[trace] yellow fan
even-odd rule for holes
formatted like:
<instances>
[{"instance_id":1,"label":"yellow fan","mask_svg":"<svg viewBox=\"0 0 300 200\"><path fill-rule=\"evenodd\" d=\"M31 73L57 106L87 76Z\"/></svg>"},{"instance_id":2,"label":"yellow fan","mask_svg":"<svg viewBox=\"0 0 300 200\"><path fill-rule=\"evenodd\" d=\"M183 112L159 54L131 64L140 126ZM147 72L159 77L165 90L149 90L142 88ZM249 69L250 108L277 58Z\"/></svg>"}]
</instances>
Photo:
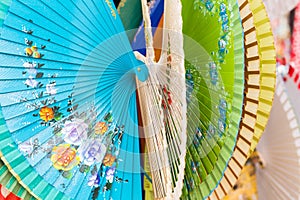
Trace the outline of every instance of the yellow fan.
<instances>
[{"instance_id":1,"label":"yellow fan","mask_svg":"<svg viewBox=\"0 0 300 200\"><path fill-rule=\"evenodd\" d=\"M262 1L256 0L238 0L244 30L245 58L245 86L245 90L243 114L243 119L241 124L236 147L227 169L224 174L224 176L216 190L211 194L210 199L222 199L235 184L242 169L249 155L255 148L262 134L267 123L272 104L276 79L275 70L275 52L270 24L263 6Z\"/></svg>"}]
</instances>

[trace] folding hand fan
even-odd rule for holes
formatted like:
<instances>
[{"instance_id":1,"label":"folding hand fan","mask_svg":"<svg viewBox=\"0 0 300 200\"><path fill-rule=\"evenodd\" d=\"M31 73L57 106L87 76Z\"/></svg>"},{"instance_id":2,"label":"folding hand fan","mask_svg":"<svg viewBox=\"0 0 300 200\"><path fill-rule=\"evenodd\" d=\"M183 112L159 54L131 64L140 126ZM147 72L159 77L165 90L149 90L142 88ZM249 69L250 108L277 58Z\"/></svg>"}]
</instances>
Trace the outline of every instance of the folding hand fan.
<instances>
[{"instance_id":1,"label":"folding hand fan","mask_svg":"<svg viewBox=\"0 0 300 200\"><path fill-rule=\"evenodd\" d=\"M151 45L151 34L146 30L146 42L149 49L146 59L142 58L149 67L150 73L148 78L148 71L145 65L136 60L113 4L109 1L97 3L91 0L62 2L44 1L9 1L1 3L3 13L1 35L1 75L0 79L3 83L1 89L1 148L2 158L22 185L36 198L79 199L141 199L141 177L136 97L135 93L137 76L140 109L152 173L152 181L157 198L172 198L173 194L179 198L182 185L186 139L185 130L186 125L185 78L182 59L182 43L174 43L181 35L166 37L165 44L173 43L166 52L176 52L172 57L176 62L167 60L171 57L166 54L160 67L152 61ZM166 27L173 29L169 16ZM175 3L176 13L180 12L179 2ZM146 0L143 4L143 11L147 14ZM145 17L146 28L149 20Z\"/></svg>"},{"instance_id":2,"label":"folding hand fan","mask_svg":"<svg viewBox=\"0 0 300 200\"><path fill-rule=\"evenodd\" d=\"M300 3L299 3L295 10L294 23L293 31L292 36L291 56L291 65L292 69L290 69L290 74L291 76L295 74L291 73L295 70L297 74L299 74L300 72L300 46L299 42L300 32ZM297 82L299 75L297 75L295 78L295 82Z\"/></svg>"},{"instance_id":3,"label":"folding hand fan","mask_svg":"<svg viewBox=\"0 0 300 200\"><path fill-rule=\"evenodd\" d=\"M18 198L14 193L12 193L6 189L6 188L1 185L0 186L0 199L3 200L7 199L12 200L20 200L19 196Z\"/></svg>"},{"instance_id":4,"label":"folding hand fan","mask_svg":"<svg viewBox=\"0 0 300 200\"><path fill-rule=\"evenodd\" d=\"M250 153L255 148L260 137L264 131L269 115L271 109L274 92L275 82L275 69L276 65L275 58L275 53L271 28L265 11L261 1L254 1L240 0L239 3L241 17L244 30L245 56L245 79L247 80L245 83L245 91L243 113L243 118L241 123L236 146L232 157L229 162L228 166L219 185L209 198L211 199L222 199L234 185Z\"/></svg>"},{"instance_id":5,"label":"folding hand fan","mask_svg":"<svg viewBox=\"0 0 300 200\"><path fill-rule=\"evenodd\" d=\"M268 13L271 18L278 18L281 16L288 14L292 9L296 7L296 6L299 2L299 0L284 0L286 1L278 0L263 0L266 6Z\"/></svg>"},{"instance_id":6,"label":"folding hand fan","mask_svg":"<svg viewBox=\"0 0 300 200\"><path fill-rule=\"evenodd\" d=\"M120 2L117 9L124 26L124 27L127 32L128 37L130 41L132 41L135 34L136 34L136 30L139 26L143 18L142 14L141 1L142 0L120 0Z\"/></svg>"},{"instance_id":7,"label":"folding hand fan","mask_svg":"<svg viewBox=\"0 0 300 200\"><path fill-rule=\"evenodd\" d=\"M186 99L185 78L183 48L182 26L181 13L181 4L179 0L174 1L166 0L163 6L173 12L164 18L164 27L166 27L166 33L163 38L162 43L162 53L159 62L154 61L153 39L152 35L151 22L149 14L149 8L144 0L142 3L145 31L146 57L139 53L136 53L137 57L148 65L149 71L149 78L143 83L138 82L139 90L138 89L139 102L142 108L146 108L141 112L148 157L144 159L149 161L153 189L155 198L159 198L176 199L180 197L183 183L184 167L185 165L184 158L186 150ZM145 91L145 86L151 87L150 92ZM155 141L160 141L156 146ZM163 177L160 181L157 177ZM175 15L178 20L174 20ZM147 107L142 105L146 103Z\"/></svg>"},{"instance_id":8,"label":"folding hand fan","mask_svg":"<svg viewBox=\"0 0 300 200\"><path fill-rule=\"evenodd\" d=\"M294 106L289 99L289 95L287 94L286 89L282 80L278 77L277 84L277 88L269 122L266 128L266 130L257 147L258 152L261 154L262 158L265 162L265 167L263 168L258 167L256 175L257 176L258 198L261 199L300 199L300 166L299 147L300 134L299 125L299 116L295 113L296 111Z\"/></svg>"},{"instance_id":9,"label":"folding hand fan","mask_svg":"<svg viewBox=\"0 0 300 200\"><path fill-rule=\"evenodd\" d=\"M243 38L241 22L237 2L232 0L219 2L215 1L188 1L182 0L183 8L182 12L183 18L183 32L186 36L184 40L186 75L187 79L188 124L187 128L188 140L184 185L182 199L204 199L209 196L218 185L228 164L229 159L232 155L236 142L242 111L244 84L244 63Z\"/></svg>"},{"instance_id":10,"label":"folding hand fan","mask_svg":"<svg viewBox=\"0 0 300 200\"><path fill-rule=\"evenodd\" d=\"M5 198L9 199L13 197L15 198L16 199L19 197L25 200L29 200L30 199L34 200L35 199L25 188L21 186L17 179L12 175L5 164L1 161L0 162L0 184L1 182L0 188L3 198ZM0 200L1 198L1 193L0 195ZM18 197L15 197L13 196L17 196Z\"/></svg>"}]
</instances>

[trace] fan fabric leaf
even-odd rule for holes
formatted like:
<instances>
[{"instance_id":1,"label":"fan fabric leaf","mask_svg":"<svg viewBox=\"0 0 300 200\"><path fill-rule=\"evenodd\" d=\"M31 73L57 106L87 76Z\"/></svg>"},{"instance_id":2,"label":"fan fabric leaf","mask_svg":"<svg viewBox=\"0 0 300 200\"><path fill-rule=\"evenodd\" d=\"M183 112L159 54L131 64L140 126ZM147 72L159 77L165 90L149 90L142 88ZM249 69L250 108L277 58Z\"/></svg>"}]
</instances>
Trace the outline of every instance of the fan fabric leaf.
<instances>
[{"instance_id":1,"label":"fan fabric leaf","mask_svg":"<svg viewBox=\"0 0 300 200\"><path fill-rule=\"evenodd\" d=\"M251 1L239 1L240 11L244 30L245 46L245 79L247 80L245 83L245 93L242 124L241 124L236 147L231 159L218 188L214 191L215 195L213 195L221 200L234 185L250 153L250 147L255 148L258 138L253 139L254 134L259 135L263 133L266 122L261 119L269 118L270 109L272 105L272 101L275 87L275 53L274 48L264 48L261 41L265 40L272 44L273 40L269 22L266 17L263 11L257 12L252 12ZM266 61L265 53L269 51L270 59L273 52L273 66L272 64L272 60ZM256 29L265 30L263 35ZM255 23L255 19L257 21L264 22L262 23ZM210 199L214 199L212 195ZM260 26L257 28L257 24Z\"/></svg>"},{"instance_id":2,"label":"fan fabric leaf","mask_svg":"<svg viewBox=\"0 0 300 200\"><path fill-rule=\"evenodd\" d=\"M1 25L0 55L1 63L1 132L1 148L2 158L10 171L33 196L39 199L67 199L71 198L88 199L106 198L119 199L127 197L137 199L141 197L139 139L137 123L137 109L135 92L136 88L135 80L136 74L141 80L146 78L148 73L145 66L135 58L120 20L112 2L108 1L95 2L91 0L81 1L63 1L11 1L1 5L5 13Z\"/></svg>"},{"instance_id":3,"label":"fan fabric leaf","mask_svg":"<svg viewBox=\"0 0 300 200\"><path fill-rule=\"evenodd\" d=\"M6 189L14 194L19 197L25 200L33 200L35 199L25 188L21 186L17 179L11 174L7 167L3 162L4 161L0 161L0 175L1 173L0 179L1 187L5 187Z\"/></svg>"},{"instance_id":4,"label":"fan fabric leaf","mask_svg":"<svg viewBox=\"0 0 300 200\"><path fill-rule=\"evenodd\" d=\"M237 3L234 1L182 1L183 7L182 13L183 17L183 33L187 36L184 41L185 43L185 67L187 71L187 87L189 91L187 94L188 104L188 123L187 127L188 141L184 186L182 199L204 199L208 197L218 185L227 166L228 162L232 155L236 142L242 111L244 84L244 65L243 36L241 22ZM191 43L196 40L196 45Z\"/></svg>"},{"instance_id":5,"label":"fan fabric leaf","mask_svg":"<svg viewBox=\"0 0 300 200\"><path fill-rule=\"evenodd\" d=\"M299 199L300 195L299 178L300 174L299 167L299 139L300 135L299 126L299 116L292 100L289 96L293 96L288 93L292 94L297 91L296 87L291 88L287 88L282 79L283 78L278 76L275 96L270 118L265 131L257 147L257 149L265 163L265 168L257 168L256 175L257 179L258 199Z\"/></svg>"},{"instance_id":6,"label":"fan fabric leaf","mask_svg":"<svg viewBox=\"0 0 300 200\"><path fill-rule=\"evenodd\" d=\"M141 0L120 0L120 2L117 9L124 26L124 27L127 32L128 37L130 41L133 41L136 30L139 26L142 20L142 14L141 9L142 11L141 4ZM124 20L126 19L131 19L129 20Z\"/></svg>"},{"instance_id":7,"label":"fan fabric leaf","mask_svg":"<svg viewBox=\"0 0 300 200\"><path fill-rule=\"evenodd\" d=\"M149 9L145 2L142 3L145 30L146 58L139 53L136 54L138 58L144 61L147 65L149 69L149 78L143 83L138 82L139 92L139 102L143 110L141 112L144 130L147 151L148 157L144 160L148 160L152 179L152 184L155 198L175 199L180 197L183 183L184 169L184 158L186 150L186 119L185 78L183 50L182 21L180 16L181 8L181 4L179 0L174 1L166 0L164 4L165 9L171 11L169 15L165 16L164 27L167 27L162 39L162 51L160 60L156 63L153 44L153 39ZM174 20L174 16L176 16L178 20ZM144 90L148 86L150 90ZM159 142L155 146L155 140ZM161 176L162 179L156 178Z\"/></svg>"}]
</instances>

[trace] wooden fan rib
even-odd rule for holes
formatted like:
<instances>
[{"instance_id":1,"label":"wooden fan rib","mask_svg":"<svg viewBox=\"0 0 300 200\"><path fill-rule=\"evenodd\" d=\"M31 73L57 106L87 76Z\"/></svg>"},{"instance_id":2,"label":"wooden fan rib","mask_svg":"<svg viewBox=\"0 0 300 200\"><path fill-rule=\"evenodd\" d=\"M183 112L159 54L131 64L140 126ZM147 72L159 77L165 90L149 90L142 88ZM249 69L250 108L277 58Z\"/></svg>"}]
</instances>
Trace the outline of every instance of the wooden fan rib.
<instances>
[{"instance_id":1,"label":"wooden fan rib","mask_svg":"<svg viewBox=\"0 0 300 200\"><path fill-rule=\"evenodd\" d=\"M244 32L245 37L246 39L248 35L252 35L251 34L256 32L256 28L251 25L246 25L249 26L248 28L249 29ZM248 27L244 27L246 28Z\"/></svg>"},{"instance_id":2,"label":"wooden fan rib","mask_svg":"<svg viewBox=\"0 0 300 200\"><path fill-rule=\"evenodd\" d=\"M254 30L255 32L255 28L254 26L246 32L244 33L247 34L253 33ZM251 133L256 132L251 127L247 127L246 131L247 130L251 130L249 135L253 135ZM249 2L243 1L243 5L239 8L244 9L246 5ZM235 166L236 169L239 170L241 169L241 166ZM257 100L253 100L255 101L251 103L256 103L254 104L258 105L258 101ZM252 37L248 37L248 41L252 39L253 41L253 35ZM245 23L247 21L251 21L249 20L244 20L243 22ZM245 156L245 154L240 154L240 156ZM246 143L245 143L244 145L250 145ZM263 127L261 127L261 130L263 130ZM246 158L244 158L244 161L246 161ZM247 16L248 16L247 18L249 17L249 13ZM245 46L246 48L250 46ZM245 99L246 101L250 99ZM241 1L238 2L241 4ZM259 59L257 56L256 59ZM247 38L246 34L245 37L246 38ZM252 61L251 58L250 61ZM241 157L239 158L242 159ZM222 180L221 183L222 185ZM258 89L260 89L259 87ZM247 39L246 40L247 42ZM253 44L254 46L254 43ZM257 128L256 129L257 131Z\"/></svg>"},{"instance_id":3,"label":"wooden fan rib","mask_svg":"<svg viewBox=\"0 0 300 200\"><path fill-rule=\"evenodd\" d=\"M248 113L250 112L245 111L245 115L244 113L243 119L242 126L245 124L243 123L248 124L249 127L254 127L255 125L256 116L253 117L253 113L252 112L250 116Z\"/></svg>"},{"instance_id":4,"label":"wooden fan rib","mask_svg":"<svg viewBox=\"0 0 300 200\"><path fill-rule=\"evenodd\" d=\"M225 174L227 174L227 177L231 186L233 187L235 185L236 181L238 178L238 177L234 172L234 171L231 166L230 164L228 167L228 170L225 171Z\"/></svg>"},{"instance_id":5,"label":"wooden fan rib","mask_svg":"<svg viewBox=\"0 0 300 200\"><path fill-rule=\"evenodd\" d=\"M250 48L258 45L257 41L251 41L245 45L246 50L247 48L247 53L248 53Z\"/></svg>"},{"instance_id":6,"label":"wooden fan rib","mask_svg":"<svg viewBox=\"0 0 300 200\"><path fill-rule=\"evenodd\" d=\"M241 10L248 9L245 7L249 5L248 4L247 0L238 0L239 5L239 9Z\"/></svg>"},{"instance_id":7,"label":"wooden fan rib","mask_svg":"<svg viewBox=\"0 0 300 200\"><path fill-rule=\"evenodd\" d=\"M161 176L160 171L156 170L162 168L159 166L155 166L159 163L154 162L159 158L151 157L149 157L150 169L151 169L152 177L152 184L154 187L154 195L159 198L163 198L165 195L165 187L163 184L163 180L166 178L165 175ZM157 148L158 146L154 144L156 144L153 139L149 138L149 132L148 135L145 131L145 137L150 139L146 139L147 148L149 153L153 153L153 148L155 148L158 150L154 150L154 152L160 152ZM140 103L144 102L145 100L145 99L142 102L142 98L147 98L146 100L149 101L151 97L146 97L149 96L144 94L148 94L143 90L141 89L144 87L138 87L140 88L139 93ZM149 116L145 115L145 113L152 113L144 110L142 116L144 126L145 125L149 124ZM141 108L145 109L146 108L145 106L141 106ZM163 145L159 141L158 144ZM157 98L160 95L156 95ZM159 92L154 92L157 93Z\"/></svg>"}]
</instances>

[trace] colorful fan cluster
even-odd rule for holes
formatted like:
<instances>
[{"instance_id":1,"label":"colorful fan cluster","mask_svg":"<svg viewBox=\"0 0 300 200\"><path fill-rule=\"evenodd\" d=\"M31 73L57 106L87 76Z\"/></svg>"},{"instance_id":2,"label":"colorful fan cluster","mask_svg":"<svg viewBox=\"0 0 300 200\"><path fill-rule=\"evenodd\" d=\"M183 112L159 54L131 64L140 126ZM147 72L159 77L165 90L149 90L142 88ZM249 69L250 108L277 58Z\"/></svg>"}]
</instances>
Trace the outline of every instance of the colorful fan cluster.
<instances>
[{"instance_id":1,"label":"colorful fan cluster","mask_svg":"<svg viewBox=\"0 0 300 200\"><path fill-rule=\"evenodd\" d=\"M234 185L250 153L256 146L267 123L273 100L275 81L275 53L271 29L262 1L253 0L193 0L155 0L148 2L144 0L121 1L117 10L111 0L99 1L91 0L43 1L5 0L0 3L0 152L0 183L22 199L168 199L222 199ZM140 23L140 29L127 31Z\"/></svg>"}]
</instances>

